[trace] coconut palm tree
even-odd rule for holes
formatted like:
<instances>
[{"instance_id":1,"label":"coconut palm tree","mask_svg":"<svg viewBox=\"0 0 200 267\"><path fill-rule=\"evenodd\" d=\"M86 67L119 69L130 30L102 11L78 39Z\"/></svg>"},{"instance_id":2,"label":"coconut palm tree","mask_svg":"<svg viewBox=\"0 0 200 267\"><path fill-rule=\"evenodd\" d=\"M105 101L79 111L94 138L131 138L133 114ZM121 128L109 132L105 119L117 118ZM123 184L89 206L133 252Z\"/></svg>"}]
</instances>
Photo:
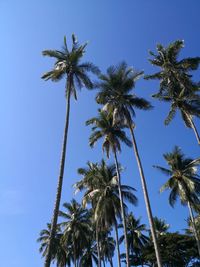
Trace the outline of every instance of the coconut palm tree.
<instances>
[{"instance_id":1,"label":"coconut palm tree","mask_svg":"<svg viewBox=\"0 0 200 267\"><path fill-rule=\"evenodd\" d=\"M122 142L129 146L132 146L131 142L127 137L124 131L117 124L113 124L113 121L112 116L103 111L99 110L99 114L98 117L95 117L87 121L86 124L89 125L93 124L92 131L93 131L89 139L90 145L92 148L96 142L100 139L103 138L104 140L102 145L103 151L106 151L106 154L109 159L110 154L111 150L114 156L117 176L117 179L119 194L121 210L121 213L124 231L126 252L127 267L129 267L129 253L128 255L129 248L128 250L127 234L125 216L125 212L123 203L123 197L121 187L121 181L120 168L117 157L117 151L121 151L121 147L120 142Z\"/></svg>"},{"instance_id":2,"label":"coconut palm tree","mask_svg":"<svg viewBox=\"0 0 200 267\"><path fill-rule=\"evenodd\" d=\"M82 179L74 185L75 189L75 194L78 192L83 190L84 189L88 190L87 191L85 194L86 196L87 192L91 192L94 188L98 180L98 178L99 168L97 163L93 163L89 162L87 164L87 168L80 168L78 169L78 173L83 176L83 179ZM99 232L100 230L97 223L94 220L94 213L95 203L94 199L90 199L92 205L92 209L91 211L92 215L91 216L92 220L91 221L95 235L94 239L96 239L96 244L98 259L98 266L101 266L101 259L99 243ZM86 205L86 201L83 202L84 206Z\"/></svg>"},{"instance_id":3,"label":"coconut palm tree","mask_svg":"<svg viewBox=\"0 0 200 267\"><path fill-rule=\"evenodd\" d=\"M158 267L162 266L160 257L159 250L156 238L155 229L153 223L153 217L149 199L145 176L137 145L137 144L134 132L134 127L135 125L132 118L135 116L135 112L134 108L136 108L144 110L148 110L152 108L149 102L144 99L145 98L140 98L133 94L131 92L135 85L136 80L144 73L142 72L136 72L133 68L129 68L125 62L123 62L117 66L112 66L107 69L107 73L99 76L100 82L97 83L96 86L99 90L96 99L98 103L103 105L103 110L107 112L113 116L113 123L120 123L127 126L130 130L132 141L133 147L139 170L146 207L152 236L157 257Z\"/></svg>"},{"instance_id":4,"label":"coconut palm tree","mask_svg":"<svg viewBox=\"0 0 200 267\"><path fill-rule=\"evenodd\" d=\"M179 147L176 146L172 152L164 154L163 156L167 163L169 168L168 169L163 167L157 166L153 166L169 177L168 181L161 187L160 192L162 192L167 189L171 190L169 197L169 203L173 208L175 203L178 197L183 205L188 205L190 216L193 226L193 231L197 244L200 257L200 243L197 232L194 219L193 212L193 208L198 208L200 203L199 197L200 191L200 177L197 172L197 168L200 164L200 158L195 159L187 158L185 156Z\"/></svg>"},{"instance_id":5,"label":"coconut palm tree","mask_svg":"<svg viewBox=\"0 0 200 267\"><path fill-rule=\"evenodd\" d=\"M168 125L174 117L177 110L180 110L181 116L187 128L192 128L197 138L198 144L200 144L200 138L192 117L200 117L200 97L198 93L196 93L199 89L199 83L195 83L192 79L191 71L193 71L197 69L200 63L200 57L190 58L185 58L181 60L178 60L179 53L184 46L184 40L177 40L165 48L161 44L157 45L157 54L150 51L150 55L153 56L153 59L149 59L150 63L155 66L160 68L161 70L154 74L145 76L145 79L156 79L160 80L160 84L159 93L152 95L159 100L169 102L171 103L169 114L165 120L165 124Z\"/></svg>"},{"instance_id":6,"label":"coconut palm tree","mask_svg":"<svg viewBox=\"0 0 200 267\"><path fill-rule=\"evenodd\" d=\"M67 211L61 211L59 212L59 216L64 219L64 221L60 223L61 228L63 228L63 236L62 240L65 245L67 246L71 246L73 253L73 257L74 267L78 267L78 261L82 253L83 249L87 247L89 242L88 238L90 237L92 233L90 224L90 220L88 210L83 208L75 199L72 199L71 203L64 203L63 206L66 210Z\"/></svg>"},{"instance_id":7,"label":"coconut palm tree","mask_svg":"<svg viewBox=\"0 0 200 267\"><path fill-rule=\"evenodd\" d=\"M135 256L140 259L140 264L144 265L143 264L141 257L141 254L142 250L145 246L148 243L149 239L143 232L146 231L146 225L140 223L140 219L136 219L133 214L132 212L126 217L127 225L127 234L129 246L129 253L132 259L135 257L133 256ZM122 235L120 239L120 241L121 243L124 239L124 235ZM119 228L123 227L121 226L123 225L119 225Z\"/></svg>"},{"instance_id":8,"label":"coconut palm tree","mask_svg":"<svg viewBox=\"0 0 200 267\"><path fill-rule=\"evenodd\" d=\"M62 235L61 229L59 225L57 225L56 232L52 248L52 256L51 260L52 262L56 262L57 267L63 267L70 266L71 257L70 252L67 256L66 248L63 246L62 241L63 233ZM47 225L47 229L45 229L41 230L40 235L40 236L37 240L37 242L41 243L40 249L39 250L41 254L42 252L42 257L46 257L47 252L50 239L51 224L48 223Z\"/></svg>"},{"instance_id":9,"label":"coconut palm tree","mask_svg":"<svg viewBox=\"0 0 200 267\"><path fill-rule=\"evenodd\" d=\"M121 266L120 259L120 255L118 239L118 231L117 218L121 218L121 208L119 194L117 176L115 164L107 165L103 159L100 164L94 163L88 163L88 168L81 168L77 171L84 176L83 177L82 180L76 183L75 186L76 190L81 190L85 189L86 191L83 198L83 203L92 203L93 208L94 212L94 219L97 225L102 229L108 229L112 226L114 226L115 233L116 237L116 245L118 257L118 266ZM121 189L124 200L128 201L136 206L137 203L137 197L132 193L136 190L129 186L125 185L121 185ZM127 207L124 202L124 208L127 209Z\"/></svg>"},{"instance_id":10,"label":"coconut palm tree","mask_svg":"<svg viewBox=\"0 0 200 267\"><path fill-rule=\"evenodd\" d=\"M52 227L51 232L49 245L48 250L45 261L45 267L49 267L51 260L51 251L53 240L55 235L57 222L60 203L62 190L63 179L65 162L67 141L69 121L70 109L70 101L72 94L76 100L77 98L76 88L80 88L85 87L89 89L93 88L93 85L87 73L90 72L97 74L99 72L98 68L89 62L83 63L80 62L85 52L85 49L87 44L79 45L76 38L74 34L72 36L72 47L71 52L68 48L66 40L66 37L64 37L64 45L62 51L54 50L45 50L41 53L45 56L53 57L55 59L55 63L52 70L45 73L42 77L42 79L47 80L51 80L55 82L59 81L63 78L67 79L66 80L65 90L66 102L67 102L66 115L63 143L61 155L60 167L57 188L56 197L52 220L51 227Z\"/></svg>"},{"instance_id":11,"label":"coconut palm tree","mask_svg":"<svg viewBox=\"0 0 200 267\"><path fill-rule=\"evenodd\" d=\"M165 222L165 220L161 219L159 219L159 218L155 216L154 219L154 224L156 229L156 233L158 237L161 235L163 235L167 233L169 228L170 228L170 225Z\"/></svg>"}]
</instances>

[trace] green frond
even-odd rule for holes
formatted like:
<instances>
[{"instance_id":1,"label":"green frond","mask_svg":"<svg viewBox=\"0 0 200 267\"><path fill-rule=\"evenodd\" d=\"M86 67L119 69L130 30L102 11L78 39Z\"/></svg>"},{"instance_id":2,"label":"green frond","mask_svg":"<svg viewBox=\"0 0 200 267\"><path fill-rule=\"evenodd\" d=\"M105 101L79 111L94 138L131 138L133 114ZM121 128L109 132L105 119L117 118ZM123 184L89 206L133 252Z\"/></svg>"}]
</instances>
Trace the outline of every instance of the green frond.
<instances>
[{"instance_id":1,"label":"green frond","mask_svg":"<svg viewBox=\"0 0 200 267\"><path fill-rule=\"evenodd\" d=\"M162 77L162 72L157 72L157 73L150 75L145 75L144 78L145 80L156 79L160 80Z\"/></svg>"},{"instance_id":2,"label":"green frond","mask_svg":"<svg viewBox=\"0 0 200 267\"><path fill-rule=\"evenodd\" d=\"M98 140L103 137L102 132L100 131L94 131L91 135L89 139L89 144L92 148Z\"/></svg>"},{"instance_id":3,"label":"green frond","mask_svg":"<svg viewBox=\"0 0 200 267\"><path fill-rule=\"evenodd\" d=\"M62 79L64 75L63 71L57 70L53 70L45 73L44 74L41 78L45 80L49 80L49 79L56 82L61 80Z\"/></svg>"},{"instance_id":4,"label":"green frond","mask_svg":"<svg viewBox=\"0 0 200 267\"><path fill-rule=\"evenodd\" d=\"M176 40L176 41L172 43L168 46L166 50L168 55L169 59L173 61L176 61L179 54L181 50L184 46L184 41L182 40Z\"/></svg>"},{"instance_id":5,"label":"green frond","mask_svg":"<svg viewBox=\"0 0 200 267\"><path fill-rule=\"evenodd\" d=\"M43 52L42 50L42 55L45 56L47 56L55 58L61 60L65 60L66 58L64 53L60 51L56 50L44 50Z\"/></svg>"},{"instance_id":6,"label":"green frond","mask_svg":"<svg viewBox=\"0 0 200 267\"><path fill-rule=\"evenodd\" d=\"M164 122L165 124L166 125L167 125L172 121L176 114L176 110L177 108L176 104L172 103L171 108L170 106L170 110L167 117Z\"/></svg>"},{"instance_id":7,"label":"green frond","mask_svg":"<svg viewBox=\"0 0 200 267\"><path fill-rule=\"evenodd\" d=\"M186 127L191 128L192 128L192 123L191 122L190 115L186 114L182 109L181 111L181 115L184 122L186 126Z\"/></svg>"},{"instance_id":8,"label":"green frond","mask_svg":"<svg viewBox=\"0 0 200 267\"><path fill-rule=\"evenodd\" d=\"M163 173L164 174L168 176L171 176L172 175L172 171L163 167L157 165L153 165L153 167L157 169Z\"/></svg>"},{"instance_id":9,"label":"green frond","mask_svg":"<svg viewBox=\"0 0 200 267\"><path fill-rule=\"evenodd\" d=\"M186 58L180 61L179 60L178 66L179 66L185 70L186 71L197 70L199 66L200 62L200 57L197 57L193 58Z\"/></svg>"},{"instance_id":10,"label":"green frond","mask_svg":"<svg viewBox=\"0 0 200 267\"><path fill-rule=\"evenodd\" d=\"M161 193L170 188L169 183L168 181L160 188L159 192Z\"/></svg>"},{"instance_id":11,"label":"green frond","mask_svg":"<svg viewBox=\"0 0 200 267\"><path fill-rule=\"evenodd\" d=\"M100 70L97 66L90 62L84 62L84 63L79 65L79 68L83 70L85 73L85 71L89 72L88 71L93 73L97 75L100 75Z\"/></svg>"},{"instance_id":12,"label":"green frond","mask_svg":"<svg viewBox=\"0 0 200 267\"><path fill-rule=\"evenodd\" d=\"M169 197L169 202L172 207L174 207L175 202L177 201L178 193L177 187L174 187L171 191Z\"/></svg>"},{"instance_id":13,"label":"green frond","mask_svg":"<svg viewBox=\"0 0 200 267\"><path fill-rule=\"evenodd\" d=\"M154 107L150 104L151 103L143 98L135 97L133 97L130 102L132 105L133 106L139 109L144 110L149 110L153 108Z\"/></svg>"}]
</instances>

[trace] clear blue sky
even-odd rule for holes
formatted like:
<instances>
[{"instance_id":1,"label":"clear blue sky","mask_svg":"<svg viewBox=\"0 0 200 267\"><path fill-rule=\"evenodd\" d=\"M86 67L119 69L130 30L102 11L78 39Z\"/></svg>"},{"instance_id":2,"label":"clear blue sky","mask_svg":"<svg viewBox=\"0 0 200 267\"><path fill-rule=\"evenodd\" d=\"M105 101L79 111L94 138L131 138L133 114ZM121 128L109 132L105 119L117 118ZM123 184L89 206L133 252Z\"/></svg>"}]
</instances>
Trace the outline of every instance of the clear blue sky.
<instances>
[{"instance_id":1,"label":"clear blue sky","mask_svg":"<svg viewBox=\"0 0 200 267\"><path fill-rule=\"evenodd\" d=\"M130 65L147 73L152 73L156 70L148 63L148 49L154 50L157 43L167 44L177 39L185 39L185 48L180 56L199 56L200 40L199 33L200 23L199 16L200 4L199 0L194 0L190 2L186 0L170 0L166 1L154 0L131 0L121 1L103 0L99 1L89 0L64 0L56 1L50 0L22 1L0 0L0 30L1 36L0 49L1 53L0 98L0 120L1 124L0 137L0 226L1 232L0 236L1 246L0 254L1 266L8 267L43 267L43 261L38 252L39 246L36 242L39 231L44 228L51 218L57 180L65 112L64 81L59 83L45 82L40 78L43 73L51 68L53 61L47 58L42 57L41 51L45 49L58 49L62 46L64 34L70 40L72 32L76 34L80 42L89 41L85 60L90 60L100 67L103 72L111 64L115 64L122 60L126 60ZM171 150L175 144L180 146L187 155L194 157L199 157L199 150L193 132L185 128L178 115L169 127L165 127L163 121L169 108L167 104L160 103L152 100L150 96L158 90L158 83L149 81L138 81L135 92L139 96L146 97L156 107L150 112L137 112L137 127L135 132L145 171L154 215L164 218L171 226L172 231L180 230L186 227L187 209L177 205L174 210L168 206L168 193L159 196L158 190L166 179L151 167L154 164L164 165L162 154ZM63 193L63 201L70 201L73 196L72 184L79 179L76 172L77 168L85 165L87 160L98 161L102 156L100 145L92 150L88 147L89 128L85 127L84 123L87 119L96 114L97 107L94 101L95 92L88 92L84 90L79 95L78 101L72 104L64 188ZM137 166L131 149L124 148L120 158L121 163L126 167L123 177L123 182L135 187L138 191L139 204L137 208L132 209L137 216L142 216L143 222L147 222L146 215ZM199 72L196 72L195 78L199 79ZM195 121L199 130L199 121Z\"/></svg>"}]
</instances>

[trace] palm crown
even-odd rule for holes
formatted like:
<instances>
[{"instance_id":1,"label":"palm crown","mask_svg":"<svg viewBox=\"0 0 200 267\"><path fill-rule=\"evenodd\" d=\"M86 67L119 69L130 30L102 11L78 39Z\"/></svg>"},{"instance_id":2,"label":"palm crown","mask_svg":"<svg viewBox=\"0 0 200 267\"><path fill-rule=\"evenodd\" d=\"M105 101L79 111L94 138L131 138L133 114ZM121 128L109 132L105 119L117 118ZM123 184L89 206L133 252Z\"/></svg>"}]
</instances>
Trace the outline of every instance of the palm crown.
<instances>
[{"instance_id":1,"label":"palm crown","mask_svg":"<svg viewBox=\"0 0 200 267\"><path fill-rule=\"evenodd\" d=\"M88 163L89 168L85 169L81 168L78 170L80 174L83 174L83 179L75 184L75 188L79 190L86 189L83 199L83 203L85 204L89 202L93 204L94 212L94 218L102 227L107 229L116 221L116 217L121 218L120 201L119 197L117 177L116 169L115 164L107 165L103 159L100 164ZM137 199L133 192L136 190L134 188L126 185L121 185L122 194L124 199L135 205L137 204ZM95 169L91 173L91 166L94 166ZM124 203L124 207L127 208L127 207Z\"/></svg>"},{"instance_id":2,"label":"palm crown","mask_svg":"<svg viewBox=\"0 0 200 267\"><path fill-rule=\"evenodd\" d=\"M65 249L65 248L62 243L63 233L62 235L61 229L59 225L57 225L56 232L52 248L52 261L55 262L56 260L57 264L57 267L65 267L68 262L69 264L69 258ZM39 250L43 257L45 257L47 253L47 249L49 244L50 236L51 225L49 222L47 225L47 229L45 229L41 230L40 235L40 237L36 241L41 243L40 249Z\"/></svg>"},{"instance_id":3,"label":"palm crown","mask_svg":"<svg viewBox=\"0 0 200 267\"><path fill-rule=\"evenodd\" d=\"M103 152L105 149L107 156L108 157L110 156L110 150L114 151L112 152L121 151L121 146L120 141L121 141L130 147L133 146L131 142L128 138L123 130L124 127L119 125L120 124L113 124L113 120L112 115L102 110L99 110L99 116L91 119L86 122L87 125L94 124L93 129L92 127L93 132L90 137L89 142L90 142L90 146L93 147L94 145L99 139L104 138L103 145L102 144Z\"/></svg>"},{"instance_id":4,"label":"palm crown","mask_svg":"<svg viewBox=\"0 0 200 267\"><path fill-rule=\"evenodd\" d=\"M160 80L159 92L153 95L153 97L159 100L171 103L169 114L165 120L165 124L168 125L174 117L177 110L180 110L182 118L185 124L189 128L193 128L199 144L200 142L200 138L197 131L193 121L193 116L200 117L200 97L198 93L199 89L199 83L192 81L192 76L190 72L197 69L199 65L200 61L200 57L190 58L186 58L178 61L178 57L179 53L184 45L184 41L179 40L172 43L166 48L161 45L162 44L157 45L157 54L150 51L150 55L154 57L153 59L149 59L150 63L155 66L159 67L161 70L154 74L145 76L145 79L156 79Z\"/></svg>"},{"instance_id":5,"label":"palm crown","mask_svg":"<svg viewBox=\"0 0 200 267\"><path fill-rule=\"evenodd\" d=\"M157 166L153 166L156 168L168 176L169 176L169 180L161 187L160 192L164 191L166 189L171 189L169 197L169 202L171 206L174 206L178 196L179 196L182 204L187 204L188 201L195 206L199 205L200 201L199 202L200 186L200 177L197 172L197 168L200 163L200 157L194 160L190 158L186 158L179 147L175 147L171 153L167 153L163 155L169 167L169 169L163 167Z\"/></svg>"},{"instance_id":6,"label":"palm crown","mask_svg":"<svg viewBox=\"0 0 200 267\"><path fill-rule=\"evenodd\" d=\"M127 66L127 65L124 61L117 66L111 66L107 69L107 73L99 75L100 82L97 83L96 86L99 90L99 92L96 97L97 102L104 105L103 109L113 114L113 123L120 121L127 122L131 123L132 121L131 117L136 115L135 114L134 108L138 108L140 109L147 110L151 108L151 106L149 102L143 98L140 98L133 94L131 92L135 85L136 80L140 78L143 74L143 72L137 72L132 68Z\"/></svg>"},{"instance_id":7,"label":"palm crown","mask_svg":"<svg viewBox=\"0 0 200 267\"><path fill-rule=\"evenodd\" d=\"M189 58L185 58L181 60L178 60L179 53L184 46L184 40L177 40L165 48L160 44L157 45L157 54L151 51L148 53L154 58L148 61L153 65L161 68L161 70L154 74L145 76L145 79L160 79L160 87L159 94L162 94L165 90L170 91L171 95L178 91L178 95L181 91L185 91L188 94L193 91L198 90L199 85L191 80L192 76L190 72L197 69L199 65L200 61L200 57ZM173 87L176 85L176 88Z\"/></svg>"},{"instance_id":8,"label":"palm crown","mask_svg":"<svg viewBox=\"0 0 200 267\"><path fill-rule=\"evenodd\" d=\"M132 212L126 217L127 225L127 233L129 245L129 248L132 254L135 253L135 254L139 254L141 251L141 250L147 243L149 239L143 232L146 231L146 225L140 223L140 219L136 219ZM120 243L124 239L124 235L122 235L120 239ZM119 225L120 228L123 226Z\"/></svg>"},{"instance_id":9,"label":"palm crown","mask_svg":"<svg viewBox=\"0 0 200 267\"><path fill-rule=\"evenodd\" d=\"M63 229L63 236L62 240L65 245L67 246L71 246L75 259L74 257L74 262L79 258L81 254L83 249L88 246L89 238L90 234L91 236L91 231L89 215L88 210L84 209L76 200L72 199L71 203L64 203L63 206L66 210L67 211L61 211L59 212L59 216L63 218L63 222L60 223L60 225Z\"/></svg>"},{"instance_id":10,"label":"palm crown","mask_svg":"<svg viewBox=\"0 0 200 267\"><path fill-rule=\"evenodd\" d=\"M67 79L68 83L66 86L66 95L69 89L71 94L72 92L76 100L77 99L76 88L81 88L84 86L89 89L93 89L93 84L89 77L88 78L87 72L89 71L95 74L99 74L99 69L95 65L90 62L80 63L81 60L84 54L87 43L80 46L74 34L72 36L72 47L71 52L68 48L67 44L66 37L64 37L64 45L62 51L54 50L45 50L42 52L44 56L52 57L56 59L53 69L50 71L45 73L42 77L42 79L47 80L58 81L67 75Z\"/></svg>"}]
</instances>

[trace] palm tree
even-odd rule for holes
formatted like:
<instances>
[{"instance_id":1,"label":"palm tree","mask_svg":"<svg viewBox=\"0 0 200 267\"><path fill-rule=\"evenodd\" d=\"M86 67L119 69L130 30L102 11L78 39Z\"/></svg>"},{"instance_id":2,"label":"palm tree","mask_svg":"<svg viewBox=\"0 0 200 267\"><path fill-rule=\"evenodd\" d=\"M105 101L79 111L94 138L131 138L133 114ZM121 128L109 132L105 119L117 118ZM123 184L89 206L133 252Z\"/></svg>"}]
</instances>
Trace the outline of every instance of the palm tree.
<instances>
[{"instance_id":1,"label":"palm tree","mask_svg":"<svg viewBox=\"0 0 200 267\"><path fill-rule=\"evenodd\" d=\"M200 257L200 243L197 232L193 214L193 208L198 208L200 202L199 198L200 190L200 177L197 173L197 168L200 164L200 158L194 159L184 157L186 156L182 153L181 149L176 146L171 153L167 153L163 155L168 165L168 169L163 167L157 166L153 166L169 177L169 180L161 187L160 192L162 192L167 189L171 190L169 197L169 204L173 207L178 197L183 205L188 205L190 216L193 226L193 231L197 244Z\"/></svg>"},{"instance_id":2,"label":"palm tree","mask_svg":"<svg viewBox=\"0 0 200 267\"><path fill-rule=\"evenodd\" d=\"M95 74L99 73L98 68L89 62L84 63L80 63L85 51L85 48L87 44L79 45L76 38L74 34L72 36L72 48L70 52L67 46L66 37L64 37L64 46L61 51L55 50L45 50L42 52L44 56L54 57L56 61L52 70L45 73L42 77L42 79L47 80L51 80L55 82L60 80L65 77L66 79L65 93L67 101L67 106L64 133L63 143L61 155L60 168L56 196L55 204L52 219L50 240L48 250L45 261L45 267L50 267L51 257L51 252L53 240L55 235L57 222L60 203L62 190L63 179L65 162L67 141L69 121L70 109L70 100L72 93L74 97L77 100L76 88L81 88L84 86L89 89L93 88L93 84L87 74L90 71Z\"/></svg>"},{"instance_id":3,"label":"palm tree","mask_svg":"<svg viewBox=\"0 0 200 267\"><path fill-rule=\"evenodd\" d=\"M149 60L151 64L160 68L160 72L158 72L152 75L146 75L144 79L156 79L160 80L160 84L159 93L152 95L159 100L169 102L171 103L169 114L165 120L165 124L168 125L174 117L177 110L180 110L181 116L187 128L192 128L197 138L198 144L200 144L200 138L197 130L193 120L193 116L200 117L200 96L195 92L199 90L199 84L192 81L191 71L196 70L200 63L200 57L190 58L185 58L181 60L178 60L178 56L180 52L184 45L184 40L177 40L165 48L161 44L157 45L157 54L150 51L150 55L154 58Z\"/></svg>"},{"instance_id":4,"label":"palm tree","mask_svg":"<svg viewBox=\"0 0 200 267\"><path fill-rule=\"evenodd\" d=\"M107 112L113 116L113 124L121 122L121 123L129 127L132 140L133 147L139 170L146 207L152 236L157 257L158 267L162 266L160 257L159 250L156 238L155 230L153 222L153 217L150 204L146 182L144 172L137 145L136 139L134 133L134 127L135 125L132 119L135 115L134 108L138 108L144 110L148 110L152 107L149 102L142 98L139 98L135 95L130 92L134 88L136 80L144 73L142 72L136 72L133 68L129 68L125 62L123 62L117 66L112 66L107 69L107 75L99 75L100 82L96 84L96 87L100 89L99 93L97 95L96 99L98 103L104 105L103 110Z\"/></svg>"},{"instance_id":5,"label":"palm tree","mask_svg":"<svg viewBox=\"0 0 200 267\"><path fill-rule=\"evenodd\" d=\"M57 267L66 267L66 265L70 266L71 255L67 255L66 249L65 248L62 243L62 239L63 235L62 233L59 225L57 225L56 232L52 248L52 256L51 261L53 262L57 261L56 262ZM47 229L45 229L41 230L40 235L40 236L37 240L37 242L41 243L40 249L39 250L41 254L42 252L42 257L46 257L46 256L48 249L50 238L51 224L48 223L47 225Z\"/></svg>"},{"instance_id":6,"label":"palm tree","mask_svg":"<svg viewBox=\"0 0 200 267\"><path fill-rule=\"evenodd\" d=\"M141 254L142 250L148 242L149 240L149 238L142 232L146 231L146 225L140 223L140 219L136 219L133 214L132 212L126 217L127 225L127 234L129 246L129 253L133 260L134 256L135 256L140 259L140 264L143 265L142 259L141 258ZM122 242L124 238L124 235L122 235L120 239L120 242ZM122 227L120 224L119 227Z\"/></svg>"},{"instance_id":7,"label":"palm tree","mask_svg":"<svg viewBox=\"0 0 200 267\"><path fill-rule=\"evenodd\" d=\"M71 246L73 253L73 259L74 265L75 267L79 266L77 264L80 257L84 248L88 246L89 238L91 234L90 220L88 210L83 208L75 199L72 199L71 203L64 203L63 206L66 210L65 212L61 211L59 212L59 216L63 218L65 220L59 224L63 229L63 239L62 237L63 243L67 246Z\"/></svg>"},{"instance_id":8,"label":"palm tree","mask_svg":"<svg viewBox=\"0 0 200 267\"><path fill-rule=\"evenodd\" d=\"M129 146L132 146L131 142L127 137L124 131L116 123L114 126L113 121L112 116L111 116L105 112L99 110L99 116L91 119L86 122L87 125L93 124L92 131L93 131L91 135L89 140L90 142L90 146L93 147L96 142L100 139L102 138L104 139L102 147L104 152L106 150L106 154L109 159L110 153L111 150L114 156L117 176L117 180L119 193L122 220L124 229L125 241L126 253L127 267L129 267L129 253L128 255L129 248L128 250L127 234L125 216L125 212L123 203L123 197L121 187L121 180L120 169L117 157L117 151L121 151L121 148L120 141L124 143Z\"/></svg>"},{"instance_id":9,"label":"palm tree","mask_svg":"<svg viewBox=\"0 0 200 267\"><path fill-rule=\"evenodd\" d=\"M118 257L118 266L121 266L120 259L120 255L118 237L118 231L117 218L121 218L121 209L118 186L117 175L116 171L115 164L107 165L103 159L100 164L88 162L88 168L81 168L77 171L84 176L83 177L82 180L76 183L75 186L76 190L81 190L86 189L83 199L83 203L92 203L94 211L94 219L97 225L102 229L108 229L112 226L114 226L115 233L116 237L116 245ZM123 198L131 203L135 205L137 204L137 197L132 193L136 190L129 186L125 185L121 185L121 189ZM124 208L127 209L127 207L124 202Z\"/></svg>"},{"instance_id":10,"label":"palm tree","mask_svg":"<svg viewBox=\"0 0 200 267\"><path fill-rule=\"evenodd\" d=\"M196 228L198 237L200 237L200 216L199 214L195 216L194 221ZM192 235L191 234L193 235L193 225L190 218L187 219L188 227L186 230L185 228L186 234Z\"/></svg>"},{"instance_id":11,"label":"palm tree","mask_svg":"<svg viewBox=\"0 0 200 267\"><path fill-rule=\"evenodd\" d=\"M156 231L158 238L161 234L162 235L166 234L168 230L170 227L171 226L164 221L166 220L160 219L159 218L155 216L154 219L154 223L156 230Z\"/></svg>"}]
</instances>

